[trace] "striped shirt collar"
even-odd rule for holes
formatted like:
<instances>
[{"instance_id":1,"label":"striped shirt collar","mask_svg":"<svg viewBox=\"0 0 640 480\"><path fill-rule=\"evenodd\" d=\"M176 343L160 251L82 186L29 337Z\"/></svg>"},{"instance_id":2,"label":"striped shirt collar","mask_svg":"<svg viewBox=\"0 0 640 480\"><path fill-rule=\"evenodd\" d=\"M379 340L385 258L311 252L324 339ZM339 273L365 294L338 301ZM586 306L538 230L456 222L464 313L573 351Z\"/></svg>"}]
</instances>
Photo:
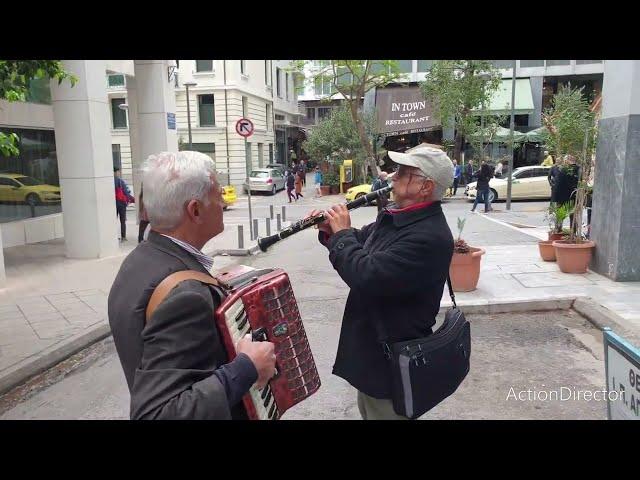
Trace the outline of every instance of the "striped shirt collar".
<instances>
[{"instance_id":1,"label":"striped shirt collar","mask_svg":"<svg viewBox=\"0 0 640 480\"><path fill-rule=\"evenodd\" d=\"M175 243L194 256L196 259L208 272L212 269L214 262L213 258L203 253L188 243L175 238L168 235L162 234L165 237L169 239Z\"/></svg>"}]
</instances>

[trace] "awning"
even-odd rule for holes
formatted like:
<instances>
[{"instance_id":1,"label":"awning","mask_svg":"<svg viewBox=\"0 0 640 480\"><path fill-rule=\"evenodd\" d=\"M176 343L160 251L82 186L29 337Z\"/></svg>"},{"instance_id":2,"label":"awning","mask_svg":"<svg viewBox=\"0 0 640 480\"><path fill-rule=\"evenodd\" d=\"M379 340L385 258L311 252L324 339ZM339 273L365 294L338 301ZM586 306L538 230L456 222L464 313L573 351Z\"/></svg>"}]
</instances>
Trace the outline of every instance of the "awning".
<instances>
[{"instance_id":1,"label":"awning","mask_svg":"<svg viewBox=\"0 0 640 480\"><path fill-rule=\"evenodd\" d=\"M511 110L512 86L512 79L501 80L500 86L494 93L489 103L485 105L485 109L479 108L473 110L479 114L487 114L497 115L510 114ZM514 115L530 114L534 112L534 107L530 79L527 78L523 79L516 79L515 98L515 108Z\"/></svg>"},{"instance_id":2,"label":"awning","mask_svg":"<svg viewBox=\"0 0 640 480\"><path fill-rule=\"evenodd\" d=\"M489 139L489 129L485 129L488 131L485 134L486 142L497 143L506 143L510 142L510 128L498 127L497 128L494 135ZM526 140L526 134L518 131L514 130L514 142L521 142ZM479 130L478 133L471 136L478 137L482 134Z\"/></svg>"}]
</instances>

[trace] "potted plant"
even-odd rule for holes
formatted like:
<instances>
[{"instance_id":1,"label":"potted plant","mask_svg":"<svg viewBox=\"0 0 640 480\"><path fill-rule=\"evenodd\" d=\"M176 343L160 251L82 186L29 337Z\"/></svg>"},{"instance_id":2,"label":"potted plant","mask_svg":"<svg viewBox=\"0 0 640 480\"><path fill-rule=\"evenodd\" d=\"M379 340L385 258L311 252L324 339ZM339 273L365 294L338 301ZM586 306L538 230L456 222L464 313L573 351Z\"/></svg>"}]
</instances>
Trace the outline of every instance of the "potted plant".
<instances>
[{"instance_id":1,"label":"potted plant","mask_svg":"<svg viewBox=\"0 0 640 480\"><path fill-rule=\"evenodd\" d=\"M321 186L322 195L335 194L339 193L339 182L340 180L339 175L333 172L328 172L323 179L324 186L328 188L323 191Z\"/></svg>"},{"instance_id":2,"label":"potted plant","mask_svg":"<svg viewBox=\"0 0 640 480\"><path fill-rule=\"evenodd\" d=\"M485 253L484 249L469 246L461 237L462 232L466 219L457 218L458 236L454 244L454 250L449 272L453 290L459 292L468 292L476 289L480 273L481 256Z\"/></svg>"},{"instance_id":3,"label":"potted plant","mask_svg":"<svg viewBox=\"0 0 640 480\"><path fill-rule=\"evenodd\" d=\"M585 238L582 231L582 218L587 196L587 184L592 166L592 157L596 142L596 125L594 112L590 109L588 101L582 94L583 88L575 89L570 86L561 88L554 97L551 109L542 116L549 135L549 141L553 149L560 154L566 154L567 162L561 168L561 176L576 177L576 188L570 195L575 198L569 238L565 240L555 240L553 244L559 269L565 273L586 273L596 243Z\"/></svg>"},{"instance_id":4,"label":"potted plant","mask_svg":"<svg viewBox=\"0 0 640 480\"><path fill-rule=\"evenodd\" d=\"M563 233L563 225L564 221L572 212L572 206L569 202L561 204L557 204L552 201L545 215L545 218L549 225L548 240L539 240L538 244L541 257L544 261L556 261L555 248L552 243L556 240L561 240L565 237L565 233Z\"/></svg>"}]
</instances>

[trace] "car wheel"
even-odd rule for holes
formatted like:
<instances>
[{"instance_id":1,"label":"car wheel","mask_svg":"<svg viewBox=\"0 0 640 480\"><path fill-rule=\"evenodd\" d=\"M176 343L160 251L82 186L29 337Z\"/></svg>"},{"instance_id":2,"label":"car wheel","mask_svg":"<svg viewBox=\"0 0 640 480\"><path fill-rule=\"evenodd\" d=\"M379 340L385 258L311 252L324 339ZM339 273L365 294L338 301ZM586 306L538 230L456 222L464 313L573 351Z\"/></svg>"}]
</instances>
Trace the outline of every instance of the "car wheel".
<instances>
[{"instance_id":1,"label":"car wheel","mask_svg":"<svg viewBox=\"0 0 640 480\"><path fill-rule=\"evenodd\" d=\"M277 189L276 185L273 185L272 189L271 194L274 195L277 193Z\"/></svg>"},{"instance_id":2,"label":"car wheel","mask_svg":"<svg viewBox=\"0 0 640 480\"><path fill-rule=\"evenodd\" d=\"M355 198L356 199L360 198L365 195L365 194L361 192L362 193L358 193Z\"/></svg>"},{"instance_id":3,"label":"car wheel","mask_svg":"<svg viewBox=\"0 0 640 480\"><path fill-rule=\"evenodd\" d=\"M497 192L493 189L490 189L489 196L490 203L492 203L498 200L498 196Z\"/></svg>"},{"instance_id":4,"label":"car wheel","mask_svg":"<svg viewBox=\"0 0 640 480\"><path fill-rule=\"evenodd\" d=\"M34 207L40 203L40 199L38 195L33 193L29 194L26 198L26 203L30 206Z\"/></svg>"}]
</instances>

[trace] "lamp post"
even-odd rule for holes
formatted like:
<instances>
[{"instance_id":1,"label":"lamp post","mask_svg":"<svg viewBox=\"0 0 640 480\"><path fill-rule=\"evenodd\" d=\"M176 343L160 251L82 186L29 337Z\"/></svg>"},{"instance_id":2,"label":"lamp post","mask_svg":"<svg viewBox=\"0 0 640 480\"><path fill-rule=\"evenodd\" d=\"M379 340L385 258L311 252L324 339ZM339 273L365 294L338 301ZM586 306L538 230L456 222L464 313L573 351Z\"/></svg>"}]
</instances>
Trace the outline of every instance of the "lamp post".
<instances>
[{"instance_id":1,"label":"lamp post","mask_svg":"<svg viewBox=\"0 0 640 480\"><path fill-rule=\"evenodd\" d=\"M186 91L187 113L188 130L189 150L192 150L192 137L191 126L190 109L189 88L197 85L197 83L193 81L185 82L184 84Z\"/></svg>"},{"instance_id":2,"label":"lamp post","mask_svg":"<svg viewBox=\"0 0 640 480\"><path fill-rule=\"evenodd\" d=\"M515 97L516 75L516 60L513 60L512 69L512 81L511 104L510 127L510 136L511 154L509 158L509 172L507 188L506 211L511 209L512 177L512 175L514 160L514 129Z\"/></svg>"}]
</instances>

